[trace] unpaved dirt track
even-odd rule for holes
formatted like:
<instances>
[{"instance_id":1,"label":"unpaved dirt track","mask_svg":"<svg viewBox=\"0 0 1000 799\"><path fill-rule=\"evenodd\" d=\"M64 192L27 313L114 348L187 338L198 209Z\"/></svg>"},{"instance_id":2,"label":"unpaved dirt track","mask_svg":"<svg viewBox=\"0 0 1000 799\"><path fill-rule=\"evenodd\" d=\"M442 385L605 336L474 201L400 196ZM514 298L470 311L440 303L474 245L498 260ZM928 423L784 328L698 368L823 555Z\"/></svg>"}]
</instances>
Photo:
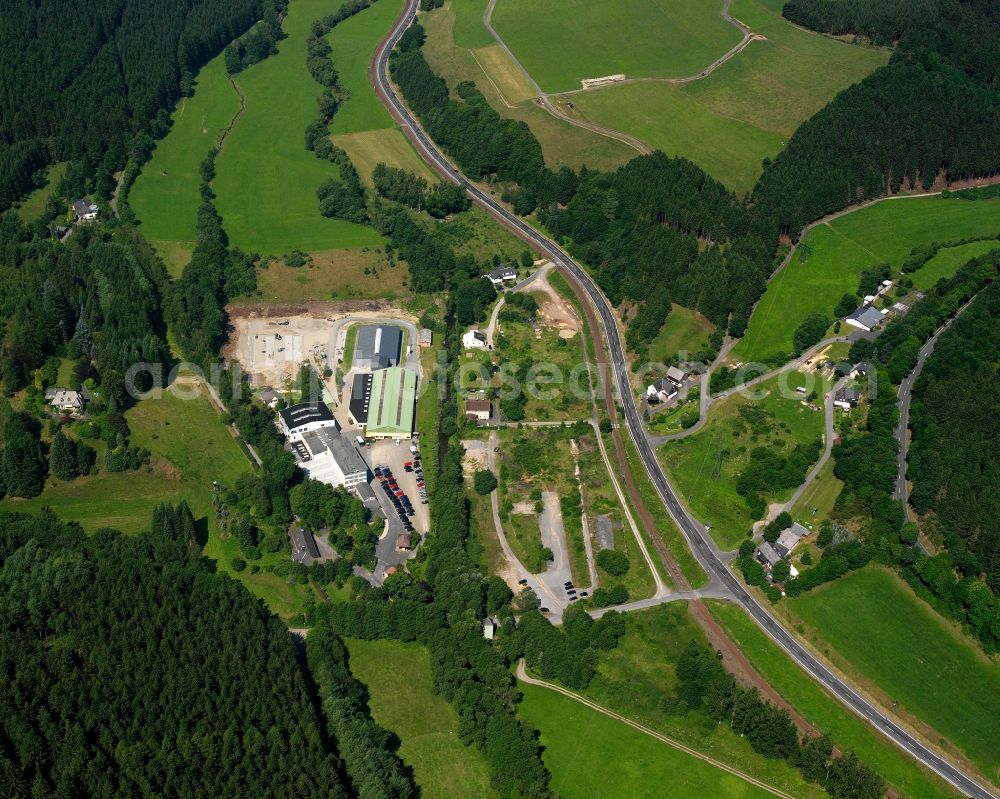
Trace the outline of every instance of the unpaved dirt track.
<instances>
[{"instance_id":1,"label":"unpaved dirt track","mask_svg":"<svg viewBox=\"0 0 1000 799\"><path fill-rule=\"evenodd\" d=\"M599 359L606 346L599 333L604 331L611 360L599 365L603 378L612 366L628 430L659 495L696 556L712 578L720 580L763 631L799 665L847 707L874 726L883 735L968 796L977 799L1000 799L1000 792L995 793L915 737L832 670L767 611L728 568L720 552L704 526L690 515L669 483L644 433L641 417L631 395L629 372L622 338L609 303L589 274L553 241L545 237L463 176L434 144L396 93L388 74L388 58L391 51L416 14L418 0L407 0L406 7L373 56L368 75L382 102L421 155L442 176L465 189L470 198L513 233L547 255L561 269L583 303ZM613 428L616 454L639 513L646 522L648 512L638 496L624 456L619 427ZM652 523L648 528L670 574L680 576L679 586L687 584ZM696 617L720 630L701 601L691 604ZM611 383L605 380L605 399L613 422L618 418ZM729 646L723 649L747 662L728 638L723 637Z\"/></svg>"}]
</instances>

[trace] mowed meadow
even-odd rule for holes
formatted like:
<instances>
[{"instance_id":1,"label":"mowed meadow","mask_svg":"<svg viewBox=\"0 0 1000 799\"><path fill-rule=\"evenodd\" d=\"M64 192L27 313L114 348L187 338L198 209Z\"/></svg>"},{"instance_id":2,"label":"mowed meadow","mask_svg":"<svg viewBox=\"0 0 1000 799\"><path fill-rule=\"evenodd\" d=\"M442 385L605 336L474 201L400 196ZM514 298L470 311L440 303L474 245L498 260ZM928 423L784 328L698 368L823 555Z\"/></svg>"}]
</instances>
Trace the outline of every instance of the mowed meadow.
<instances>
[{"instance_id":1,"label":"mowed meadow","mask_svg":"<svg viewBox=\"0 0 1000 799\"><path fill-rule=\"evenodd\" d=\"M722 18L719 3L702 0L617 0L613 4L589 0L550 0L540 3L529 0L497 0L492 19L494 28L543 90L549 93L581 89L581 79L623 73L631 77L682 77L696 73L741 41L742 31Z\"/></svg>"},{"instance_id":2,"label":"mowed meadow","mask_svg":"<svg viewBox=\"0 0 1000 799\"><path fill-rule=\"evenodd\" d=\"M781 0L734 0L729 12L760 37L705 78L682 83L642 82L618 85L574 94L571 98L580 117L638 137L671 155L687 157L738 193L749 192L762 170L762 160L775 157L798 126L828 103L838 92L857 82L888 61L889 51L852 45L797 28L781 17ZM700 65L686 74L696 73L722 55L727 48L721 46L712 54L706 54ZM720 25L719 3L709 3ZM614 11L614 5L605 5L608 15ZM673 77L670 72L660 72L662 77ZM610 18L605 28L614 28Z\"/></svg>"},{"instance_id":3,"label":"mowed meadow","mask_svg":"<svg viewBox=\"0 0 1000 799\"><path fill-rule=\"evenodd\" d=\"M888 262L896 274L913 247L923 243L963 239L967 237L1000 234L1000 199L974 201L926 197L885 200L813 227L802 240L788 265L772 279L755 309L744 337L731 352L731 359L745 362L782 360L792 351L794 331L809 314L819 313L832 317L835 306L845 293L857 293L861 271L877 264ZM926 279L951 276L966 260L960 256L967 253L970 258L982 252L981 248L971 247L956 255L945 250L913 275L915 286L927 288Z\"/></svg>"},{"instance_id":4,"label":"mowed meadow","mask_svg":"<svg viewBox=\"0 0 1000 799\"><path fill-rule=\"evenodd\" d=\"M577 169L584 165L595 169L611 170L639 154L635 149L611 138L585 130L553 116L536 103L530 84L520 67L510 58L485 27L482 20L488 0L453 0L435 11L421 15L421 23L428 33L423 52L432 68L452 86L466 80L474 82L490 104L501 116L525 122L539 140L547 166L556 169L564 165Z\"/></svg>"},{"instance_id":5,"label":"mowed meadow","mask_svg":"<svg viewBox=\"0 0 1000 799\"><path fill-rule=\"evenodd\" d=\"M316 157L304 147L304 131L317 115L316 100L323 88L313 80L306 67L306 42L312 21L336 9L339 4L328 0L293 0L282 26L288 37L278 44L279 52L236 76L247 106L228 136L217 160L217 173L213 186L217 195L216 203L232 245L264 254L281 254L295 249L311 251L380 245L383 239L371 228L346 221L324 218L319 212L316 188L325 181L338 176L337 167ZM331 56L339 68L335 51Z\"/></svg>"}]
</instances>

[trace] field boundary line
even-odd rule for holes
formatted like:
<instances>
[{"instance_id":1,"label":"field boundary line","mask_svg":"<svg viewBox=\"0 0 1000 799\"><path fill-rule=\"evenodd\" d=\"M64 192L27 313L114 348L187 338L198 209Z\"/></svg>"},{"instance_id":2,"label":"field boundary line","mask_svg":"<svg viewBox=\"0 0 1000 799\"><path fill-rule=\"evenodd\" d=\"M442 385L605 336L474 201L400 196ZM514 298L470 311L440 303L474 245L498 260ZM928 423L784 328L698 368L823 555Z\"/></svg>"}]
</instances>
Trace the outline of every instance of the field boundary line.
<instances>
[{"instance_id":1,"label":"field boundary line","mask_svg":"<svg viewBox=\"0 0 1000 799\"><path fill-rule=\"evenodd\" d=\"M578 702L602 714L625 724L640 732L674 748L735 776L782 799L795 799L791 795L714 758L704 754L674 739L602 706L580 694L555 684L529 676L527 672L524 659L518 661L517 678L528 684L554 691Z\"/></svg>"}]
</instances>

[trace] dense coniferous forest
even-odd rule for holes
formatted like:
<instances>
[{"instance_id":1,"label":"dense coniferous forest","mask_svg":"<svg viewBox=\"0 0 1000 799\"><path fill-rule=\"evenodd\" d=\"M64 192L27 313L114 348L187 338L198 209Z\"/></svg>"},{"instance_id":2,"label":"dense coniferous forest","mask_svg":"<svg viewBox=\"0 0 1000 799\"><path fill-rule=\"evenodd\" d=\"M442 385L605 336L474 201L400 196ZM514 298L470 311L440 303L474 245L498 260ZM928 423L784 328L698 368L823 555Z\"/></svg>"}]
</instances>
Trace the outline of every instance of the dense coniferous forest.
<instances>
[{"instance_id":1,"label":"dense coniferous forest","mask_svg":"<svg viewBox=\"0 0 1000 799\"><path fill-rule=\"evenodd\" d=\"M913 482L911 502L922 517L924 531L947 548L947 563L923 570L939 596L964 616L979 638L1000 647L1000 606L995 595L1000 595L1000 506L997 501L1000 496L1000 432L996 429L1000 413L1000 380L997 373L997 353L1000 349L1000 283L989 286L939 340L915 385L910 420L912 443L909 453L909 476ZM962 579L956 581L949 565L956 567Z\"/></svg>"},{"instance_id":2,"label":"dense coniferous forest","mask_svg":"<svg viewBox=\"0 0 1000 799\"><path fill-rule=\"evenodd\" d=\"M1000 172L1000 154L995 145L1000 137L1000 9L992 0L922 0L916 4L897 0L885 3L868 0L789 0L782 13L793 22L828 34L855 34L880 44L896 44L891 63L842 93L796 131L786 147L765 170L753 192L753 200L784 230L794 235L808 222L858 202L906 187L928 188L940 176L950 181L991 176Z\"/></svg>"},{"instance_id":3,"label":"dense coniferous forest","mask_svg":"<svg viewBox=\"0 0 1000 799\"><path fill-rule=\"evenodd\" d=\"M0 377L7 391L15 391L28 385L34 372L54 353L76 358L92 358L101 372L121 383L130 365L139 362L157 363L166 361L165 329L160 307L167 276L161 261L138 234L125 228L114 231L82 226L63 245L53 240L34 238L14 213L0 217L0 307L3 335L0 339Z\"/></svg>"},{"instance_id":4,"label":"dense coniferous forest","mask_svg":"<svg viewBox=\"0 0 1000 799\"><path fill-rule=\"evenodd\" d=\"M87 538L77 526L63 524L48 514L36 518L8 515L0 518L0 611L3 621L0 739L0 793L6 797L116 797L294 796L331 798L352 796L314 712L289 634L283 624L236 582L215 574L194 545L196 528L189 511L184 507L159 510L152 533L128 538L108 529Z\"/></svg>"},{"instance_id":5,"label":"dense coniferous forest","mask_svg":"<svg viewBox=\"0 0 1000 799\"><path fill-rule=\"evenodd\" d=\"M29 0L12 0L4 5L4 23L0 28L0 210L7 207L35 185L35 174L49 163L65 160L83 161L85 174L96 178L96 192L107 197L113 187L112 175L129 159L144 161L154 142L169 126L168 111L182 93L190 92L196 70L262 16L262 0L95 0L83 6L64 0L40 4Z\"/></svg>"}]
</instances>

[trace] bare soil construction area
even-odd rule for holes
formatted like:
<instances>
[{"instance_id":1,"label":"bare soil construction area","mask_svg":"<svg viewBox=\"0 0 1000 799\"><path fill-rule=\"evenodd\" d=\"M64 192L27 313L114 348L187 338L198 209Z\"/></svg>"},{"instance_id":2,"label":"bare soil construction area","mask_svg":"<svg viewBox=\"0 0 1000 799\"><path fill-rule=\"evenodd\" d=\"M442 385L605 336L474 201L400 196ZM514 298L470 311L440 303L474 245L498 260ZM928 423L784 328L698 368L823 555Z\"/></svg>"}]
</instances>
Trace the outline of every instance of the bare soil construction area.
<instances>
[{"instance_id":1,"label":"bare soil construction area","mask_svg":"<svg viewBox=\"0 0 1000 799\"><path fill-rule=\"evenodd\" d=\"M227 308L231 326L230 337L223 351L227 361L238 360L254 385L268 385L279 389L296 380L301 362L313 362L319 371L327 365L334 370L338 364L338 348L342 348L340 331L344 326L337 322L355 317L366 319L408 317L402 310L384 303L368 301L344 301L281 305L232 305Z\"/></svg>"}]
</instances>

